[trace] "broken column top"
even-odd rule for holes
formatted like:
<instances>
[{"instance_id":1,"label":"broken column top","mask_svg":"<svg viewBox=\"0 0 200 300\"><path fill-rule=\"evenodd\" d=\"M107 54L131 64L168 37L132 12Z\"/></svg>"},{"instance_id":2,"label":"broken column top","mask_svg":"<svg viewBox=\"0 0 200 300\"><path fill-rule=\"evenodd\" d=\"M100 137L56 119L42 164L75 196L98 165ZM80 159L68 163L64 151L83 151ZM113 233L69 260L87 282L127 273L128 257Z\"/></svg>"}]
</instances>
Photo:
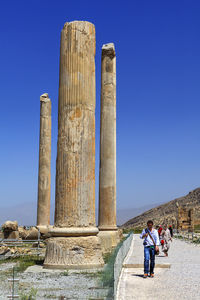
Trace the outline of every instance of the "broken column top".
<instances>
[{"instance_id":1,"label":"broken column top","mask_svg":"<svg viewBox=\"0 0 200 300\"><path fill-rule=\"evenodd\" d=\"M108 44L104 44L102 47L102 56L109 56L114 57L116 55L115 50L115 48L114 43L106 43Z\"/></svg>"},{"instance_id":2,"label":"broken column top","mask_svg":"<svg viewBox=\"0 0 200 300\"><path fill-rule=\"evenodd\" d=\"M67 28L68 27L69 27L74 30L77 30L85 34L92 35L90 34L95 34L95 28L94 24L90 23L92 22L84 21L74 21L70 22L66 22L64 25L63 29Z\"/></svg>"},{"instance_id":3,"label":"broken column top","mask_svg":"<svg viewBox=\"0 0 200 300\"><path fill-rule=\"evenodd\" d=\"M62 30L61 37L61 52L64 51L63 56L65 52L65 51L74 52L84 53L87 55L93 54L91 55L95 56L96 49L95 30L95 25L87 21L74 21L72 22L66 22Z\"/></svg>"},{"instance_id":4,"label":"broken column top","mask_svg":"<svg viewBox=\"0 0 200 300\"><path fill-rule=\"evenodd\" d=\"M49 95L48 97L48 93L45 93L40 96L40 101L47 102L51 101L50 100Z\"/></svg>"}]
</instances>

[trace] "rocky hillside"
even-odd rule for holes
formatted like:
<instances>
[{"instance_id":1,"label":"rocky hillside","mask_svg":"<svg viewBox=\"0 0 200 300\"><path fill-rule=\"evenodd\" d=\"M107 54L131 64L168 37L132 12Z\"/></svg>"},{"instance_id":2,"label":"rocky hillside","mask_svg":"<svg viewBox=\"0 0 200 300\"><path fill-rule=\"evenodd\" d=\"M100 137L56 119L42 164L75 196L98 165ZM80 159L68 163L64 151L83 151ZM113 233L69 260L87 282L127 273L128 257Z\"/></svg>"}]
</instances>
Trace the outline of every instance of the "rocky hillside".
<instances>
[{"instance_id":1,"label":"rocky hillside","mask_svg":"<svg viewBox=\"0 0 200 300\"><path fill-rule=\"evenodd\" d=\"M189 208L194 208L194 224L199 226L200 222L200 188L198 188L188 193L190 194L183 197L178 198L166 203L151 209L143 213L138 216L131 219L121 226L124 228L141 227L145 226L147 221L151 218L153 220L155 225L162 224L166 223L164 224L174 225L176 228L178 212L178 207L181 206Z\"/></svg>"}]
</instances>

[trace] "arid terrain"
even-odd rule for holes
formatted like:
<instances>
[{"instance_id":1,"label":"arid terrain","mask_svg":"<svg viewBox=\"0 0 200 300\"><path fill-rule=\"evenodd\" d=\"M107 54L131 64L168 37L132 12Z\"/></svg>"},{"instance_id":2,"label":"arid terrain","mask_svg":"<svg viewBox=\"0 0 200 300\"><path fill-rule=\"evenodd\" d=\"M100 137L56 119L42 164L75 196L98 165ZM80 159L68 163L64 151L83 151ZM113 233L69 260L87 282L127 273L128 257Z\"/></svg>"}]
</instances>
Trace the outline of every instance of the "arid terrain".
<instances>
[{"instance_id":1,"label":"arid terrain","mask_svg":"<svg viewBox=\"0 0 200 300\"><path fill-rule=\"evenodd\" d=\"M200 224L200 188L190 191L187 195L173 200L164 204L160 205L145 212L131 219L121 226L124 228L130 228L141 227L145 226L147 221L150 219L154 220L154 222L156 225L165 223L173 225L174 225L175 228L177 224L178 208L178 207L182 206L188 208L193 208L194 210L194 225L196 226Z\"/></svg>"}]
</instances>

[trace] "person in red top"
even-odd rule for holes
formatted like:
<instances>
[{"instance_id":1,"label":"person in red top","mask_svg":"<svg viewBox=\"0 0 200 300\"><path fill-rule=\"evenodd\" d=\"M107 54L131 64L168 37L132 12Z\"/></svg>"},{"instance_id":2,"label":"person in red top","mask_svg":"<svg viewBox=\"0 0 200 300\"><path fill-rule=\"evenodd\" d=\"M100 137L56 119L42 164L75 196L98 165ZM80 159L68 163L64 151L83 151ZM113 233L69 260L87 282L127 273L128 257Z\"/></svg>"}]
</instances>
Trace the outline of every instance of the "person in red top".
<instances>
[{"instance_id":1,"label":"person in red top","mask_svg":"<svg viewBox=\"0 0 200 300\"><path fill-rule=\"evenodd\" d=\"M160 224L158 230L159 238L163 229L161 225Z\"/></svg>"}]
</instances>

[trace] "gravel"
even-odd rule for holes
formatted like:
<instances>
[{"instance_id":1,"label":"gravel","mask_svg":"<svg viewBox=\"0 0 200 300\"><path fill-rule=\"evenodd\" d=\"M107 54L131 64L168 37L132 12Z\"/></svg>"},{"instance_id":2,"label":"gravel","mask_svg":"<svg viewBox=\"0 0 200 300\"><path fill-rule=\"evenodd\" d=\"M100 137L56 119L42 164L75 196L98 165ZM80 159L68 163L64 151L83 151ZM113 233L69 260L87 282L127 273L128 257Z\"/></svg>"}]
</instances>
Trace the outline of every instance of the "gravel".
<instances>
[{"instance_id":1,"label":"gravel","mask_svg":"<svg viewBox=\"0 0 200 300\"><path fill-rule=\"evenodd\" d=\"M81 273L62 271L50 271L44 272L40 266L36 266L32 267L29 267L26 272L18 273L16 277L19 278L19 287L27 296L30 292L31 288L37 289L37 300L50 299L59 299L60 296L64 296L64 299L68 299L72 300L79 299L104 299L108 291L100 286L99 273L85 271ZM11 293L11 287L9 286L8 279L12 277L12 270L13 264L4 264L0 266L1 277L0 284L0 299L3 300L7 299L7 295Z\"/></svg>"},{"instance_id":2,"label":"gravel","mask_svg":"<svg viewBox=\"0 0 200 300\"><path fill-rule=\"evenodd\" d=\"M199 287L200 281L200 247L196 245L190 244L183 241L178 240L174 240L171 245L171 249L169 251L169 257L168 259L171 264L171 268L160 274L158 282L158 288L154 294L154 298L157 297L157 299L166 299L165 296L167 296L167 299L200 299L200 291Z\"/></svg>"}]
</instances>

